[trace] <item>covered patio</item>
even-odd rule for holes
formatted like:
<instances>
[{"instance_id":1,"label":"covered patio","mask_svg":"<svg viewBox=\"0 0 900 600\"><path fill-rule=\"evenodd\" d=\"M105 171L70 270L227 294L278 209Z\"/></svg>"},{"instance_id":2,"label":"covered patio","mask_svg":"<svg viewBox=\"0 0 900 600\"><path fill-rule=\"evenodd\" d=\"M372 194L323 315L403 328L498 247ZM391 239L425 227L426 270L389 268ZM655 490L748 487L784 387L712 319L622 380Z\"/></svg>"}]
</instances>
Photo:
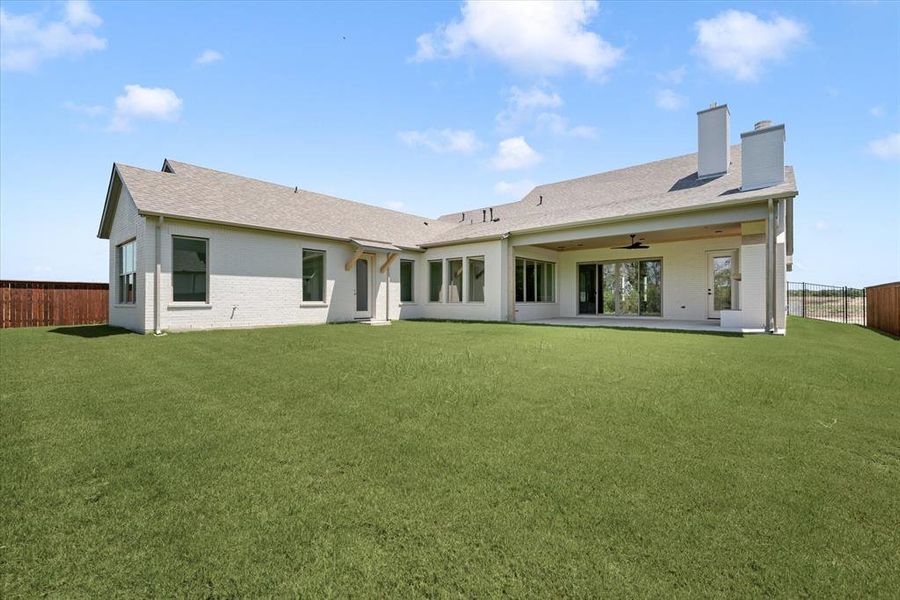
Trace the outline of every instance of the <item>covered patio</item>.
<instances>
[{"instance_id":1,"label":"covered patio","mask_svg":"<svg viewBox=\"0 0 900 600\"><path fill-rule=\"evenodd\" d=\"M731 206L676 215L668 215L564 229L546 230L514 235L508 242L516 263L510 265L513 319L522 323L588 327L607 327L738 333L758 333L784 329L784 317L774 308L783 303L783 276L785 252L784 239L776 239L775 220L784 221L783 207L760 204ZM551 293L555 279L556 294Z\"/></svg>"}]
</instances>

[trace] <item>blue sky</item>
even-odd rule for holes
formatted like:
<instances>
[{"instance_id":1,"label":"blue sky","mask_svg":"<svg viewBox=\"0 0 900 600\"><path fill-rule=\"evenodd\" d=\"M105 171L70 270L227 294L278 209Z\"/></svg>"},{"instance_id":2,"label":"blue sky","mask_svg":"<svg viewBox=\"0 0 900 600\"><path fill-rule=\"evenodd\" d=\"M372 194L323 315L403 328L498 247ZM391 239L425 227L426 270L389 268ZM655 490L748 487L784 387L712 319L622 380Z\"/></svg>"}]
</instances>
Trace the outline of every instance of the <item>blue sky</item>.
<instances>
[{"instance_id":1,"label":"blue sky","mask_svg":"<svg viewBox=\"0 0 900 600\"><path fill-rule=\"evenodd\" d=\"M554 181L696 151L696 111L715 101L731 106L733 144L761 118L787 124L787 162L795 166L801 194L796 202L794 281L862 285L900 279L900 3L759 3L353 4L16 3L4 1L0 26L0 277L106 281L107 245L95 236L113 161L158 170L166 157L429 216L518 199L531 184Z\"/></svg>"}]
</instances>

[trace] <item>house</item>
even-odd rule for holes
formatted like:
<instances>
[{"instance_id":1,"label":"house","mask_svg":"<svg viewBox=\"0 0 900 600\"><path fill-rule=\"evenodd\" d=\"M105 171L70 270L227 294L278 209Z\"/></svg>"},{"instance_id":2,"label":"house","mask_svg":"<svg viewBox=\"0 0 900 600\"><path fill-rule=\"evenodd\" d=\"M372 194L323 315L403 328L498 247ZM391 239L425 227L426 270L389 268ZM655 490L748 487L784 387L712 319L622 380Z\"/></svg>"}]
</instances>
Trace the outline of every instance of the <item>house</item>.
<instances>
[{"instance_id":1,"label":"house","mask_svg":"<svg viewBox=\"0 0 900 600\"><path fill-rule=\"evenodd\" d=\"M378 324L405 318L559 322L582 318L584 323L620 322L678 328L691 323L731 330L783 332L785 325L785 273L791 266L793 200L797 193L792 167L784 165L785 126L762 121L730 146L729 108L715 105L698 113L698 152L537 187L516 203L478 207L431 219L230 174L167 159L159 172L114 164L98 235L109 241L110 323L140 332L356 321Z\"/></svg>"}]
</instances>

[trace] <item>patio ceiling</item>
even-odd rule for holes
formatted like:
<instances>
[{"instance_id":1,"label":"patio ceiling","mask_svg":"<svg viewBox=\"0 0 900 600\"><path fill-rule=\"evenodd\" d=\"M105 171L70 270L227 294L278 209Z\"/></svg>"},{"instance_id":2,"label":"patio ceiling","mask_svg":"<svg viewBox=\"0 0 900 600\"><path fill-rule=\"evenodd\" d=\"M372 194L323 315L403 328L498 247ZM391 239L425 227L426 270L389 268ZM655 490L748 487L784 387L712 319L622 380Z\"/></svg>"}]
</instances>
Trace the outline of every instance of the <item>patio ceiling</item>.
<instances>
[{"instance_id":1,"label":"patio ceiling","mask_svg":"<svg viewBox=\"0 0 900 600\"><path fill-rule=\"evenodd\" d=\"M681 241L712 238L741 236L741 222L732 222L728 223L643 232L638 229L627 234L601 237L595 237L538 244L536 246L552 250L563 251L593 249L608 249L627 245L631 242L630 233L635 234L635 239L648 245Z\"/></svg>"}]
</instances>

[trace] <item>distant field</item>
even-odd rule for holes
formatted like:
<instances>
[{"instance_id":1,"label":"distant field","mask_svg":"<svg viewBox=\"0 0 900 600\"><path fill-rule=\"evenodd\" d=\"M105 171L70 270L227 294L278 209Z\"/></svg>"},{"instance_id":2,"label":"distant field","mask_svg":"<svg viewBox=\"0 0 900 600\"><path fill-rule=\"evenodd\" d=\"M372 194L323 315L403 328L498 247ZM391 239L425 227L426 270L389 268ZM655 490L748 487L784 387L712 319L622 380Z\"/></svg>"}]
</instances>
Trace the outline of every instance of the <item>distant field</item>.
<instances>
[{"instance_id":1,"label":"distant field","mask_svg":"<svg viewBox=\"0 0 900 600\"><path fill-rule=\"evenodd\" d=\"M821 297L808 295L805 299L806 309L805 313L807 317L841 323L845 322L860 325L865 325L865 315L866 305L864 297L848 297L846 303L842 297L825 296ZM789 294L788 299L788 311L790 315L799 316L804 316L803 304L804 300L799 294Z\"/></svg>"},{"instance_id":2,"label":"distant field","mask_svg":"<svg viewBox=\"0 0 900 600\"><path fill-rule=\"evenodd\" d=\"M721 597L896 597L900 586L900 342L863 328L791 318L786 337L484 324L401 322L385 327L341 325L142 336L102 327L2 330L0 336L0 598L352 596Z\"/></svg>"}]
</instances>

